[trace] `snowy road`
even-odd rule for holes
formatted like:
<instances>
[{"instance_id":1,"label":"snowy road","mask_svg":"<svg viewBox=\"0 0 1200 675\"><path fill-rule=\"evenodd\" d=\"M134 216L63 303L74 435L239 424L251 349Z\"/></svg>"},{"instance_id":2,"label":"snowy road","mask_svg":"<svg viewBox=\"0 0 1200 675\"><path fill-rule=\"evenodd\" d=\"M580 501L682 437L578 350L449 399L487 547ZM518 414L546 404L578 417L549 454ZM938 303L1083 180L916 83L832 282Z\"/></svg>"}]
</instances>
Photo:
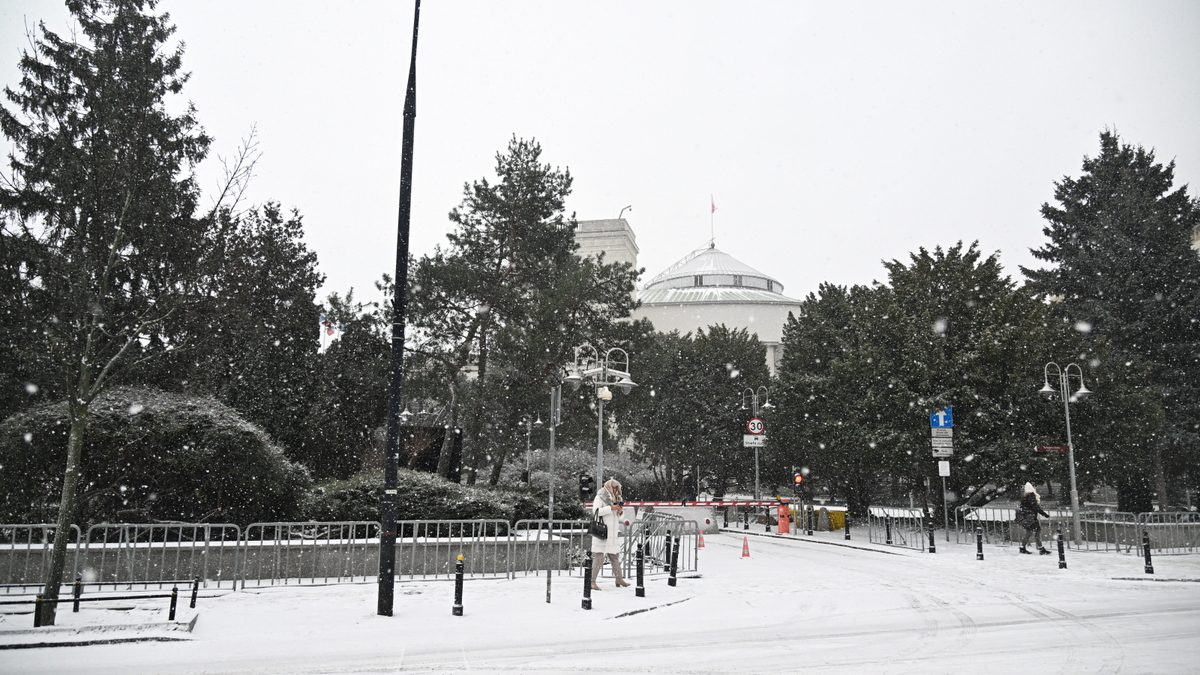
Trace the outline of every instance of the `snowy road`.
<instances>
[{"instance_id":1,"label":"snowy road","mask_svg":"<svg viewBox=\"0 0 1200 675\"><path fill-rule=\"evenodd\" d=\"M374 585L312 587L240 592L202 602L192 641L0 651L1 673L385 673L453 672L556 673L580 672L653 673L1016 673L1200 673L1200 582L1163 579L1200 579L1200 556L1156 557L1154 581L1142 571L1141 558L1114 553L1071 554L1069 570L1058 570L1055 556L1020 556L1014 548L988 548L986 561L975 561L974 547L939 544L939 553L885 552L750 536L751 558L741 559L741 535L709 536L701 558L702 579L681 579L674 589L661 580L648 584L646 599L607 583L594 596L594 611L580 610L578 582L556 578L553 604L544 603L545 579L467 582L464 617L451 617L452 583L399 583L394 618L376 617ZM839 543L840 534L826 535L828 544Z\"/></svg>"}]
</instances>

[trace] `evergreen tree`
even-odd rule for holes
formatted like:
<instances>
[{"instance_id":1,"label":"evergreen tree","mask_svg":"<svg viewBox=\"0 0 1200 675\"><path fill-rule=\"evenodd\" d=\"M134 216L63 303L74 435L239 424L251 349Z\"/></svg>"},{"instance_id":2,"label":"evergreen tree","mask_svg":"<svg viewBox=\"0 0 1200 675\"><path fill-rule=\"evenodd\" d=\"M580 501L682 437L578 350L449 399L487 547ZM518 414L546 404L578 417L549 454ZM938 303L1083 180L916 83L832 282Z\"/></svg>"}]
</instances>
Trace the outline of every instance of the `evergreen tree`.
<instances>
[{"instance_id":1,"label":"evergreen tree","mask_svg":"<svg viewBox=\"0 0 1200 675\"><path fill-rule=\"evenodd\" d=\"M13 144L10 179L0 193L7 237L26 247L17 292L23 325L40 327L9 341L45 379L37 383L59 399L68 399L70 424L57 532L69 531L81 469L80 455L91 402L133 362L180 346L163 340L162 325L199 295L190 283L200 258L206 222L194 219L197 191L191 168L204 157L209 144L190 105L175 115L166 107L168 97L179 94L188 76L180 71L182 49L164 49L173 31L166 15L153 15L153 0L71 0L67 3L80 32L66 40L40 24L31 49L20 58L21 83L4 91L11 108L0 108L0 128ZM43 593L52 600L57 598L65 556L66 536L56 537ZM45 604L45 622L53 624L55 603Z\"/></svg>"},{"instance_id":2,"label":"evergreen tree","mask_svg":"<svg viewBox=\"0 0 1200 675\"><path fill-rule=\"evenodd\" d=\"M1100 134L1100 155L1084 159L1080 178L1065 177L1055 185L1055 203L1041 206L1048 243L1031 253L1051 266L1040 270L1023 269L1033 288L1049 299L1054 312L1099 340L1108 341L1119 356L1146 368L1147 381L1165 413L1165 426L1147 435L1141 467L1133 466L1117 480L1122 502L1139 511L1149 510L1151 476L1162 508L1170 503L1169 483L1185 475L1195 485L1200 448L1200 258L1190 244L1200 220L1200 206L1188 196L1186 187L1173 188L1174 163L1158 164L1153 151L1124 144L1114 131Z\"/></svg>"}]
</instances>

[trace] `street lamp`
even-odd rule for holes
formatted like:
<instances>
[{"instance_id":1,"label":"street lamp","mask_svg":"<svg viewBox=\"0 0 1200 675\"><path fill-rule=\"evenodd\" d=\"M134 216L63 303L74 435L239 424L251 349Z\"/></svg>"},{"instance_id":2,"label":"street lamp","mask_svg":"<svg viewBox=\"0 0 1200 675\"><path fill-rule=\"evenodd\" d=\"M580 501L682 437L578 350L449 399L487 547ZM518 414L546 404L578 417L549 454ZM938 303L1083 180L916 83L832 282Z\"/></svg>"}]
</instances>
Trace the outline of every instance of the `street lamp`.
<instances>
[{"instance_id":1,"label":"street lamp","mask_svg":"<svg viewBox=\"0 0 1200 675\"><path fill-rule=\"evenodd\" d=\"M575 359L563 381L576 390L586 381L595 386L598 406L597 451L596 477L597 485L603 485L603 418L604 402L612 399L611 387L627 394L637 385L632 380L629 371L629 357L626 351L617 347L609 349L601 356L599 350L586 343L575 349Z\"/></svg>"},{"instance_id":2,"label":"street lamp","mask_svg":"<svg viewBox=\"0 0 1200 675\"><path fill-rule=\"evenodd\" d=\"M758 418L762 410L770 410L775 408L769 401L769 389L765 386L760 386L756 389L746 388L741 394L741 410L752 410L753 417ZM754 500L760 500L760 477L759 448L756 444L754 448L755 454L755 483ZM750 394L751 407L747 409L747 394ZM761 392L763 400L761 407L759 403L759 396Z\"/></svg>"},{"instance_id":3,"label":"street lamp","mask_svg":"<svg viewBox=\"0 0 1200 675\"><path fill-rule=\"evenodd\" d=\"M529 484L531 475L531 434L532 428L536 427L540 429L543 425L539 414L536 421L531 421L528 415L524 416L523 420L526 426L526 465L522 482Z\"/></svg>"},{"instance_id":4,"label":"street lamp","mask_svg":"<svg viewBox=\"0 0 1200 675\"><path fill-rule=\"evenodd\" d=\"M1044 368L1044 384L1039 393L1049 401L1057 395L1063 400L1069 458L1070 493L1075 542L1077 546L1082 545L1082 536L1080 520L1080 508L1077 489L1073 442L1071 432L1070 412L1069 403L1081 401L1088 397L1092 392L1085 387L1081 367L1074 363L1069 364L1064 368L1060 368L1055 362L1048 362ZM1072 367L1079 382L1079 388L1074 394L1069 394L1069 381L1072 375ZM1058 390L1050 386L1049 378L1052 368L1057 378Z\"/></svg>"}]
</instances>

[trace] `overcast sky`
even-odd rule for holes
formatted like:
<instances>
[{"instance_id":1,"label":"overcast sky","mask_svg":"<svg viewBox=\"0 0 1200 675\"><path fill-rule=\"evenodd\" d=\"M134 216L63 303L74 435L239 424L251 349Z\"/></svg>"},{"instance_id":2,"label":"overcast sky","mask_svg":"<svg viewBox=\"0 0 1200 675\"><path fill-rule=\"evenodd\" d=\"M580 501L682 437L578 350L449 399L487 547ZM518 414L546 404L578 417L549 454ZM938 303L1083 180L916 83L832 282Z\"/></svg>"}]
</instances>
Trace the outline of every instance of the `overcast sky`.
<instances>
[{"instance_id":1,"label":"overcast sky","mask_svg":"<svg viewBox=\"0 0 1200 675\"><path fill-rule=\"evenodd\" d=\"M427 2L421 12L412 230L412 252L424 254L443 241L464 183L492 175L495 154L515 135L540 141L545 162L569 168L576 181L569 207L581 219L614 218L626 205L648 279L709 239L711 194L717 247L784 283L786 294L800 299L824 281L849 285L883 278L882 260L906 259L910 251L977 240L1016 277L1043 240L1039 210L1063 175L1078 175L1082 157L1097 154L1099 133L1107 127L1177 163L1177 182L1197 195L1200 159L1200 2L990 2L902 3L756 2ZM394 268L403 97L412 31L412 2L162 0L186 46L184 65L193 75L184 92L215 142L201 175L210 194L218 184L217 156L230 156L254 126L263 152L248 198L256 204L271 199L300 211L330 292L351 288L373 298L372 281ZM63 2L9 0L0 7L0 80L12 86L27 24L42 20L59 33L70 29Z\"/></svg>"}]
</instances>

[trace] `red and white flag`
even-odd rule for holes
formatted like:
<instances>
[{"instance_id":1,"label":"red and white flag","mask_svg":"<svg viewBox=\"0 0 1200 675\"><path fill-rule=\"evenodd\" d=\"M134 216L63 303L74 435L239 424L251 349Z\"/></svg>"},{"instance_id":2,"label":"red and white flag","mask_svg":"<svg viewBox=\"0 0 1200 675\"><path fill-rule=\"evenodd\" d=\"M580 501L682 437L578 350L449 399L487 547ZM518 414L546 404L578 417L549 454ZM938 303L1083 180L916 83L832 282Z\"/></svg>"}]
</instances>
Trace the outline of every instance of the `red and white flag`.
<instances>
[{"instance_id":1,"label":"red and white flag","mask_svg":"<svg viewBox=\"0 0 1200 675\"><path fill-rule=\"evenodd\" d=\"M712 196L710 194L711 213L715 213L717 209L713 200Z\"/></svg>"}]
</instances>

